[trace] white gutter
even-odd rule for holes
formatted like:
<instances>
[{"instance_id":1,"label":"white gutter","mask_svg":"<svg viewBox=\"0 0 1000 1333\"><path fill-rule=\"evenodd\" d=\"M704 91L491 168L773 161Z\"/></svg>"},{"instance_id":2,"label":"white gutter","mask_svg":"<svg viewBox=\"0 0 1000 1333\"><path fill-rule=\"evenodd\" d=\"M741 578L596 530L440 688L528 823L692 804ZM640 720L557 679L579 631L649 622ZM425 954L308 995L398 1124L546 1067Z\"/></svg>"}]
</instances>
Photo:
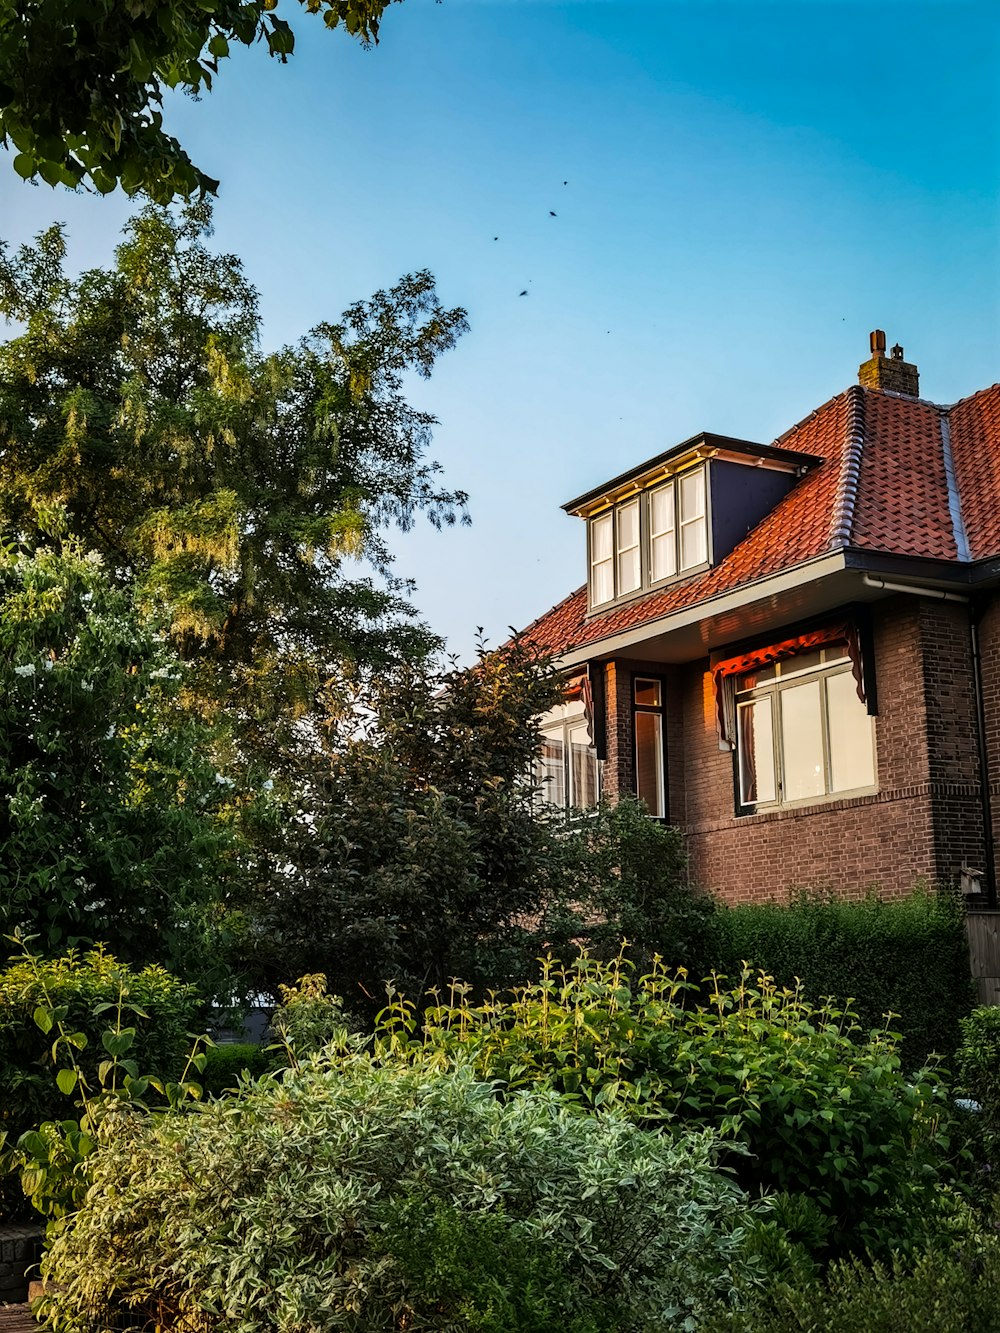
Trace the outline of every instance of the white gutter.
<instances>
[{"instance_id":1,"label":"white gutter","mask_svg":"<svg viewBox=\"0 0 1000 1333\"><path fill-rule=\"evenodd\" d=\"M779 574L744 585L738 589L699 601L684 609L656 620L646 621L640 625L612 636L595 640L560 657L559 663L562 668L579 665L599 655L618 654L626 649L655 637L700 623L708 617L727 613L844 571L846 567L844 551L837 551L784 570Z\"/></svg>"},{"instance_id":2,"label":"white gutter","mask_svg":"<svg viewBox=\"0 0 1000 1333\"><path fill-rule=\"evenodd\" d=\"M917 596L921 596L943 601L968 603L969 599L968 595L958 594L917 584L907 584L883 580L881 576L864 573L863 582L868 586L882 591L906 593Z\"/></svg>"}]
</instances>

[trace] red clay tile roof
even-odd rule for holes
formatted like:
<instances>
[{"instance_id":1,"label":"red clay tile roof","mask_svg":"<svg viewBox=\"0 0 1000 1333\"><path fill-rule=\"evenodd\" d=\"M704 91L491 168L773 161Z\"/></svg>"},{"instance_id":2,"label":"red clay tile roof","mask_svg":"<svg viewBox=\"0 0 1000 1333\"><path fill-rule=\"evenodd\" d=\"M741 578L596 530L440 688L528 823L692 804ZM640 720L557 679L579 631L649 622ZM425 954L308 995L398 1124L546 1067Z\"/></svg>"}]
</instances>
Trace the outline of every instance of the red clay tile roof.
<instances>
[{"instance_id":1,"label":"red clay tile roof","mask_svg":"<svg viewBox=\"0 0 1000 1333\"><path fill-rule=\"evenodd\" d=\"M822 458L719 565L588 619L586 586L582 586L525 629L524 635L549 652L565 652L642 625L835 550L854 547L896 554L955 560L962 558L961 542L967 533L972 559L1000 553L1000 384L948 408L890 393L853 386L823 405L774 443ZM949 436L958 494L950 497L947 472Z\"/></svg>"},{"instance_id":2,"label":"red clay tile roof","mask_svg":"<svg viewBox=\"0 0 1000 1333\"><path fill-rule=\"evenodd\" d=\"M1000 385L993 385L958 403L948 413L952 449L965 529L973 560L1000 554Z\"/></svg>"}]
</instances>

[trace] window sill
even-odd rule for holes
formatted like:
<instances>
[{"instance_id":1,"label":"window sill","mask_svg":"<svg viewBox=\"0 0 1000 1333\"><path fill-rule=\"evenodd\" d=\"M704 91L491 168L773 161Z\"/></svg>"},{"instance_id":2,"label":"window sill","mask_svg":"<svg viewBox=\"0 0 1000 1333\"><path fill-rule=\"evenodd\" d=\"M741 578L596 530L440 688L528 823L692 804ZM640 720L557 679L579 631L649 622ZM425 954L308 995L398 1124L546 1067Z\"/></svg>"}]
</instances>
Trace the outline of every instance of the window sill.
<instances>
[{"instance_id":1,"label":"window sill","mask_svg":"<svg viewBox=\"0 0 1000 1333\"><path fill-rule=\"evenodd\" d=\"M771 803L758 807L743 807L736 810L734 818L741 821L786 815L796 815L816 811L828 811L832 808L852 806L878 796L879 786L873 785L863 788L830 794L826 796L808 797L796 801L781 803Z\"/></svg>"},{"instance_id":2,"label":"window sill","mask_svg":"<svg viewBox=\"0 0 1000 1333\"><path fill-rule=\"evenodd\" d=\"M594 606L590 604L588 588L588 608L585 620L590 621L620 608L657 594L690 578L705 572L712 568L711 561L705 561L681 573L659 581L655 584L647 585L635 591Z\"/></svg>"}]
</instances>

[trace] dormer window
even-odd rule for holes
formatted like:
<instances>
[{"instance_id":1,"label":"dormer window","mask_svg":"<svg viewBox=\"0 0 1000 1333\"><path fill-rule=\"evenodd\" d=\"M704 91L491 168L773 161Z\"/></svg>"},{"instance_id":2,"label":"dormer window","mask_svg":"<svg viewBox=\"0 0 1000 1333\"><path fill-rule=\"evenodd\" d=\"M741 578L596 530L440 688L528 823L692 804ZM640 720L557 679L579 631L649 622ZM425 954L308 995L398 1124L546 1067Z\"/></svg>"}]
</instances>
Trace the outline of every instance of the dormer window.
<instances>
[{"instance_id":1,"label":"dormer window","mask_svg":"<svg viewBox=\"0 0 1000 1333\"><path fill-rule=\"evenodd\" d=\"M709 557L706 485L706 472L702 466L619 504L590 520L591 606L596 607L637 592L705 564Z\"/></svg>"},{"instance_id":2,"label":"dormer window","mask_svg":"<svg viewBox=\"0 0 1000 1333\"><path fill-rule=\"evenodd\" d=\"M813 456L736 439L705 434L691 439L565 504L566 511L587 520L590 612L599 614L615 603L638 596L723 561L762 518L779 504L807 469L821 461Z\"/></svg>"}]
</instances>

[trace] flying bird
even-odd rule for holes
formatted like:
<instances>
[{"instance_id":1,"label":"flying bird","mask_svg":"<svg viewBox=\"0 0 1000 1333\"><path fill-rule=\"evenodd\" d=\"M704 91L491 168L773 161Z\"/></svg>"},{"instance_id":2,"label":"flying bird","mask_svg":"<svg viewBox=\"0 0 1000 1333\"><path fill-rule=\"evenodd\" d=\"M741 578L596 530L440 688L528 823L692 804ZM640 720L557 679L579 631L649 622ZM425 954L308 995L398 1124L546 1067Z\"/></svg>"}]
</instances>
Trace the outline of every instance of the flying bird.
<instances>
[{"instance_id":1,"label":"flying bird","mask_svg":"<svg viewBox=\"0 0 1000 1333\"><path fill-rule=\"evenodd\" d=\"M550 210L549 212L549 216L552 217L556 217L557 215L554 211Z\"/></svg>"},{"instance_id":2,"label":"flying bird","mask_svg":"<svg viewBox=\"0 0 1000 1333\"><path fill-rule=\"evenodd\" d=\"M525 289L520 292L519 291L519 296L526 296L529 294L527 289Z\"/></svg>"}]
</instances>

